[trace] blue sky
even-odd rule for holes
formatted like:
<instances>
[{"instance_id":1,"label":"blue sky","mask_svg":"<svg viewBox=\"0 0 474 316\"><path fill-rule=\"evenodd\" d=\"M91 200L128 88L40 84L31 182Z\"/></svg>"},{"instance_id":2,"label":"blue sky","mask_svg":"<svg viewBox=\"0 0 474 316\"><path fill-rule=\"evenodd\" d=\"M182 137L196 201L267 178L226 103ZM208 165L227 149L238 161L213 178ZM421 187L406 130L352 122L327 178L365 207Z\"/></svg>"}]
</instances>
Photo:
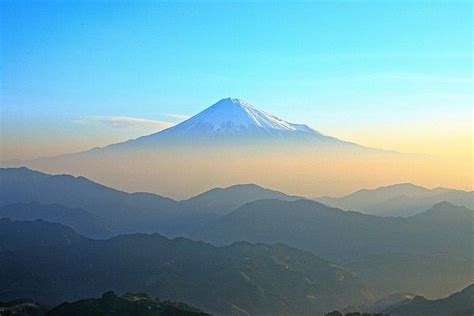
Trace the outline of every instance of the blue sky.
<instances>
[{"instance_id":1,"label":"blue sky","mask_svg":"<svg viewBox=\"0 0 474 316\"><path fill-rule=\"evenodd\" d=\"M262 109L294 122L306 123L326 133L371 145L385 142L370 136L377 132L392 138L398 127L442 130L444 123L448 134L459 126L472 131L472 1L316 1L312 2L278 1L105 1L2 1L1 73L2 79L2 155L17 158L34 154L18 147L42 144L53 138L60 143L79 143L78 149L138 136L168 122L180 121L172 115L192 115L222 98L230 96L242 98ZM71 145L57 148L58 152L77 148ZM53 149L46 149L37 155L55 153Z\"/></svg>"}]
</instances>

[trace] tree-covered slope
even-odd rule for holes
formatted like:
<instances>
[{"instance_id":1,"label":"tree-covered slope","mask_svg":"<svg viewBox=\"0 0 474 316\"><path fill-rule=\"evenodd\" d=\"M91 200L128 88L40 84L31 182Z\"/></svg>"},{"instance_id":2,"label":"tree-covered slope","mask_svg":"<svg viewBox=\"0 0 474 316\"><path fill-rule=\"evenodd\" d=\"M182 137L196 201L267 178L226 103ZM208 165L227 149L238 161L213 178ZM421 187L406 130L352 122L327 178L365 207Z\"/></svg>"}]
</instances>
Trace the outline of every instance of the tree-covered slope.
<instances>
[{"instance_id":1,"label":"tree-covered slope","mask_svg":"<svg viewBox=\"0 0 474 316\"><path fill-rule=\"evenodd\" d=\"M217 247L201 242L196 242L183 238L169 239L157 234L139 234L119 236L108 240L94 240L86 239L67 227L42 221L28 222L13 222L9 220L0 220L0 299L5 300L21 297L29 297L52 305L66 301L97 296L106 291L113 290L119 292L145 292L155 297L186 302L211 313L219 314L248 313L252 315L273 315L277 314L316 315L348 305L366 304L374 298L371 290L357 277L343 268L319 258L312 254L280 244L270 245L241 242L225 247Z\"/></svg>"}]
</instances>

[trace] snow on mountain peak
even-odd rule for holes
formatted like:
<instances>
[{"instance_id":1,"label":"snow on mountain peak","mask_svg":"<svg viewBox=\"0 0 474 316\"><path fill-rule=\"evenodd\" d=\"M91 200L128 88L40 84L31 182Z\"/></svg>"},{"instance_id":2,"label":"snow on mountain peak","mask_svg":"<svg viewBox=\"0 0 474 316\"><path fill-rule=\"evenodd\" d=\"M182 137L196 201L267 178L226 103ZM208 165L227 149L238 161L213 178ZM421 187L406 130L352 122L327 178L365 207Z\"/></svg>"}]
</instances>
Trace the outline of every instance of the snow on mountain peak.
<instances>
[{"instance_id":1,"label":"snow on mountain peak","mask_svg":"<svg viewBox=\"0 0 474 316\"><path fill-rule=\"evenodd\" d=\"M227 98L219 101L213 105L184 122L171 129L183 129L187 130L196 129L200 130L205 129L209 132L225 133L226 132L241 132L245 130L264 130L269 132L274 131L296 131L314 133L318 133L305 125L290 123L275 116L257 109L254 106L243 100L235 98Z\"/></svg>"}]
</instances>

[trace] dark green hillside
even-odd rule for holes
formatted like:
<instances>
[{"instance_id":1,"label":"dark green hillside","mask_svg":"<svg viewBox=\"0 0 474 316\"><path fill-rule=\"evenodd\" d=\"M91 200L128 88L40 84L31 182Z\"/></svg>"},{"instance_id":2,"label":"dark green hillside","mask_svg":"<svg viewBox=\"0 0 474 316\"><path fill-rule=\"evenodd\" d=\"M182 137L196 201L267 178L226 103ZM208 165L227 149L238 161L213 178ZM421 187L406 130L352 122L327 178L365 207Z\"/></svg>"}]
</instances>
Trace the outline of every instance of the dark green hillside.
<instances>
[{"instance_id":1,"label":"dark green hillside","mask_svg":"<svg viewBox=\"0 0 474 316\"><path fill-rule=\"evenodd\" d=\"M186 302L211 313L225 315L241 312L257 315L289 314L294 315L319 315L331 310L349 305L355 306L369 303L374 297L370 289L366 287L360 279L345 269L319 258L312 254L280 244L270 245L241 242L225 247L215 247L205 243L192 241L184 238L169 239L157 234L148 235L144 234L125 235L106 240L94 240L86 239L67 227L40 221L30 222L13 222L9 220L0 220L0 258L1 262L0 277L0 299L7 300L22 297L29 297L52 305L67 301L98 296L105 291L112 290L119 292L145 292L155 297Z\"/></svg>"},{"instance_id":2,"label":"dark green hillside","mask_svg":"<svg viewBox=\"0 0 474 316\"><path fill-rule=\"evenodd\" d=\"M103 294L101 298L86 299L71 303L64 303L54 308L45 315L50 316L61 316L65 315L74 316L83 316L81 315L93 316L114 315L119 316L205 316L210 314L185 304L167 301L162 301L151 299L147 294L136 294L128 293L122 296L118 296L113 292L108 292Z\"/></svg>"}]
</instances>

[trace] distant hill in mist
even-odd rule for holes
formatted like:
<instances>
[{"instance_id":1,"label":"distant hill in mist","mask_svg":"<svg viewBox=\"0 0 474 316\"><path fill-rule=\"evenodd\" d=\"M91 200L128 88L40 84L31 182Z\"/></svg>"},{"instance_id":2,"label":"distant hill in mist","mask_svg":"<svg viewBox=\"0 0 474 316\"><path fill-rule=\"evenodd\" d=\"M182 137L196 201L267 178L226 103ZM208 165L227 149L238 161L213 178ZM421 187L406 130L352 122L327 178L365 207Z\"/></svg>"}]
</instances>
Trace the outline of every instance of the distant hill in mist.
<instances>
[{"instance_id":1,"label":"distant hill in mist","mask_svg":"<svg viewBox=\"0 0 474 316\"><path fill-rule=\"evenodd\" d=\"M244 204L258 200L267 199L275 199L289 201L293 201L298 199L302 199L302 197L292 196L276 191L266 189L254 184L245 184L243 185L236 185L226 188L216 188L181 202L181 207L192 212L207 212L219 215L226 215Z\"/></svg>"},{"instance_id":2,"label":"distant hill in mist","mask_svg":"<svg viewBox=\"0 0 474 316\"><path fill-rule=\"evenodd\" d=\"M474 209L474 192L443 188L429 189L409 183L392 185L371 190L365 189L360 190L346 196L338 198L326 197L316 198L316 200L330 206L348 210L360 211L367 214L383 216L400 216L407 217L424 211L436 204L445 201L449 202L456 205L463 206Z\"/></svg>"},{"instance_id":3,"label":"distant hill in mist","mask_svg":"<svg viewBox=\"0 0 474 316\"><path fill-rule=\"evenodd\" d=\"M451 294L444 298L431 300L418 295L399 293L380 300L374 303L369 307L350 307L344 312L334 311L326 314L325 316L467 316L474 315L474 283L459 291Z\"/></svg>"},{"instance_id":4,"label":"distant hill in mist","mask_svg":"<svg viewBox=\"0 0 474 316\"><path fill-rule=\"evenodd\" d=\"M82 234L91 238L104 238L111 237L113 234L102 219L80 208L70 208L56 204L40 204L36 202L31 202L29 203L19 203L6 205L0 208L0 218L9 218L15 220L27 221L39 219L55 223L60 223L70 227Z\"/></svg>"},{"instance_id":5,"label":"distant hill in mist","mask_svg":"<svg viewBox=\"0 0 474 316\"><path fill-rule=\"evenodd\" d=\"M330 208L320 203L308 200L287 201L273 200L261 200L246 204L233 212L220 218L194 235L195 238L221 244L234 241L245 240L252 242L284 242L296 247L311 251L326 258L341 260L373 254L388 252L418 254L436 254L440 253L458 256L472 256L472 225L474 211L463 207L457 207L445 202L438 204L428 211L409 218L387 218Z\"/></svg>"},{"instance_id":6,"label":"distant hill in mist","mask_svg":"<svg viewBox=\"0 0 474 316\"><path fill-rule=\"evenodd\" d=\"M66 219L67 215L81 216L67 212L67 208L81 208L76 213L92 213L95 221L103 221L113 233L144 232L159 232L171 236L185 235L206 224L221 215L228 214L240 206L248 202L267 198L287 200L293 200L299 198L276 191L269 190L253 184L232 186L227 188L217 188L201 194L193 198L182 201L177 201L154 194L148 193L127 193L101 185L83 177L76 177L69 175L51 175L24 168L2 168L0 172L0 182L2 189L0 193L0 207L20 203L36 203L29 206L31 216L14 217L20 219L30 219L39 218L71 226L71 221ZM4 209L5 218L13 214L20 216L20 211L10 211ZM61 216L51 214L59 211L60 205L64 207ZM77 225L73 227L89 236L86 230L80 230ZM56 204L54 211L45 205ZM94 234L90 237L100 237L100 233ZM25 205L22 212L25 212Z\"/></svg>"},{"instance_id":7,"label":"distant hill in mist","mask_svg":"<svg viewBox=\"0 0 474 316\"><path fill-rule=\"evenodd\" d=\"M472 224L474 220L474 211L466 208L452 205L446 202L440 203L429 210L409 218L387 218L330 208L320 203L307 200L290 201L262 200L249 203L229 214L221 217L195 234L192 238L208 241L220 245L240 240L269 243L282 242L301 249L308 250L318 255L341 263L360 274L367 282L381 294L386 295L401 291L410 291L434 297L445 295L474 281L473 262L474 255L472 248L473 241Z\"/></svg>"},{"instance_id":8,"label":"distant hill in mist","mask_svg":"<svg viewBox=\"0 0 474 316\"><path fill-rule=\"evenodd\" d=\"M474 282L474 260L470 254L463 256L458 256L438 254L431 255L396 253L384 253L380 254L369 255L361 259L344 262L342 265L354 272L362 278L381 295L392 295L401 292L405 292L416 293L431 298L436 298L445 296Z\"/></svg>"}]
</instances>

